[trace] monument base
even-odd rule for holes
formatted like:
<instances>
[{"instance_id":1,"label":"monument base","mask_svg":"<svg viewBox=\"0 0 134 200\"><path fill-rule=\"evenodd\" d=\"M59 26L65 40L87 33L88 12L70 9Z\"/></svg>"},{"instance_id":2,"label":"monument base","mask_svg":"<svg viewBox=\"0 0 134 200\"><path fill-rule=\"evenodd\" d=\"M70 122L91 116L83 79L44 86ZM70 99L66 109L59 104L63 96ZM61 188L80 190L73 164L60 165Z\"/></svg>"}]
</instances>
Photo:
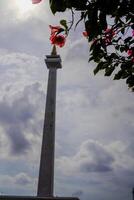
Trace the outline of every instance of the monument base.
<instances>
[{"instance_id":1,"label":"monument base","mask_svg":"<svg viewBox=\"0 0 134 200\"><path fill-rule=\"evenodd\" d=\"M0 198L0 200L80 200L76 197L41 197L27 196L13 196L1 195Z\"/></svg>"}]
</instances>

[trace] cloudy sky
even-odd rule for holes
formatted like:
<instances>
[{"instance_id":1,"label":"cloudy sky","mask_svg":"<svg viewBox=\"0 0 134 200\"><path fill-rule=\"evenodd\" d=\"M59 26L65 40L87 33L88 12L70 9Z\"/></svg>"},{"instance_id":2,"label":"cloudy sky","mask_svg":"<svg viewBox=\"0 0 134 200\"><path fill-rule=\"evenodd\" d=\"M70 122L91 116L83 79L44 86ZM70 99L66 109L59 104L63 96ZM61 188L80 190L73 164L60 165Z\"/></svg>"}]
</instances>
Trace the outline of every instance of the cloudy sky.
<instances>
[{"instance_id":1,"label":"cloudy sky","mask_svg":"<svg viewBox=\"0 0 134 200\"><path fill-rule=\"evenodd\" d=\"M93 73L94 63L88 63L88 45L86 39L81 37L83 28L79 27L76 31L72 31L64 48L58 50L62 60L63 68L58 71L57 98L56 131L56 148L55 171L55 195L60 196L77 196L82 200L94 199L95 200L131 200L132 196L131 192L134 185L134 134L134 97L123 81L112 81L112 78L103 77L103 72L94 77ZM47 83L48 71L44 63L45 56L51 52L51 46L49 42L49 24L57 25L60 18L67 18L68 12L66 16L60 15L53 16L49 9L48 0L45 0L41 3L37 5L32 5L30 0L0 0L0 105L0 194L36 195L42 134L43 120L45 108L45 102Z\"/></svg>"}]
</instances>

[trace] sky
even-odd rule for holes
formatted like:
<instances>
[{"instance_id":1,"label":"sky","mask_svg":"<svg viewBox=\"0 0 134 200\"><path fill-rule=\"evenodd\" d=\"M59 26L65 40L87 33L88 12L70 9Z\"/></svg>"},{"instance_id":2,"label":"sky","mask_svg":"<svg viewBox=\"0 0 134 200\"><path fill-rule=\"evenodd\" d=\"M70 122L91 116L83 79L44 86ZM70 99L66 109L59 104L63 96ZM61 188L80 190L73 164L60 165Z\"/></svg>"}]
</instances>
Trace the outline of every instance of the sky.
<instances>
[{"instance_id":1,"label":"sky","mask_svg":"<svg viewBox=\"0 0 134 200\"><path fill-rule=\"evenodd\" d=\"M132 189L134 186L134 125L134 96L128 89L124 81L113 81L111 77L104 77L102 72L95 76L93 75L94 63L88 63L89 54L88 50L89 46L86 39L82 36L83 26L81 25L75 30L71 31L65 46L57 50L62 59L62 64L63 68L58 70L57 91L56 126L55 174L55 196L76 196L83 200L93 199L94 200L132 200ZM36 195L38 178L43 123L45 108L45 102L47 85L48 71L44 63L45 55L49 55L52 47L49 40L49 24L54 25L58 25L60 19L70 19L70 13L52 15L49 7L48 0L44 0L41 4L32 5L30 0L0 0L0 87L0 190L0 194L9 195Z\"/></svg>"}]
</instances>

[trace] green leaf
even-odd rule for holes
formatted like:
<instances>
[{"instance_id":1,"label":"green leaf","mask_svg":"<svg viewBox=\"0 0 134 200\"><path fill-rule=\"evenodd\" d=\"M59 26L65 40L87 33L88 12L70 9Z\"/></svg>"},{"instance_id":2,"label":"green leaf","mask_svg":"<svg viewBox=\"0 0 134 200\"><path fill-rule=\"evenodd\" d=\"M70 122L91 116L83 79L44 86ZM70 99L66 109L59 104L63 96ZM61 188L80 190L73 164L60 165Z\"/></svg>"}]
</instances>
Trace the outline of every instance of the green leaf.
<instances>
[{"instance_id":1,"label":"green leaf","mask_svg":"<svg viewBox=\"0 0 134 200\"><path fill-rule=\"evenodd\" d=\"M68 29L67 22L66 20L62 19L61 21L60 19L60 24L66 29Z\"/></svg>"},{"instance_id":2,"label":"green leaf","mask_svg":"<svg viewBox=\"0 0 134 200\"><path fill-rule=\"evenodd\" d=\"M129 42L132 38L133 37L127 37L124 41L125 43Z\"/></svg>"},{"instance_id":3,"label":"green leaf","mask_svg":"<svg viewBox=\"0 0 134 200\"><path fill-rule=\"evenodd\" d=\"M121 33L124 34L125 32L125 30L124 26L121 30Z\"/></svg>"},{"instance_id":4,"label":"green leaf","mask_svg":"<svg viewBox=\"0 0 134 200\"><path fill-rule=\"evenodd\" d=\"M93 42L92 43L90 48L90 52L92 50L96 47L97 43L97 39Z\"/></svg>"},{"instance_id":5,"label":"green leaf","mask_svg":"<svg viewBox=\"0 0 134 200\"><path fill-rule=\"evenodd\" d=\"M121 78L124 79L126 79L129 75L130 74L125 71L124 70Z\"/></svg>"},{"instance_id":6,"label":"green leaf","mask_svg":"<svg viewBox=\"0 0 134 200\"><path fill-rule=\"evenodd\" d=\"M133 44L134 43L134 39L132 39L129 43L129 45Z\"/></svg>"},{"instance_id":7,"label":"green leaf","mask_svg":"<svg viewBox=\"0 0 134 200\"><path fill-rule=\"evenodd\" d=\"M91 56L88 61L91 62L89 61L94 60L94 58L95 57Z\"/></svg>"},{"instance_id":8,"label":"green leaf","mask_svg":"<svg viewBox=\"0 0 134 200\"><path fill-rule=\"evenodd\" d=\"M55 5L54 0L51 0L49 1L51 10L53 14L55 14L57 10L56 7L56 3Z\"/></svg>"},{"instance_id":9,"label":"green leaf","mask_svg":"<svg viewBox=\"0 0 134 200\"><path fill-rule=\"evenodd\" d=\"M106 68L105 72L105 76L110 76L114 70L115 68L115 66L111 66L111 67Z\"/></svg>"},{"instance_id":10,"label":"green leaf","mask_svg":"<svg viewBox=\"0 0 134 200\"><path fill-rule=\"evenodd\" d=\"M99 15L99 19L101 30L105 30L107 27L106 13L101 11Z\"/></svg>"},{"instance_id":11,"label":"green leaf","mask_svg":"<svg viewBox=\"0 0 134 200\"><path fill-rule=\"evenodd\" d=\"M77 10L81 10L81 11L86 9L86 6L87 0L66 0L67 6L71 7L72 8L73 7Z\"/></svg>"},{"instance_id":12,"label":"green leaf","mask_svg":"<svg viewBox=\"0 0 134 200\"><path fill-rule=\"evenodd\" d=\"M125 49L125 47L123 46L120 47L120 52L123 52Z\"/></svg>"},{"instance_id":13,"label":"green leaf","mask_svg":"<svg viewBox=\"0 0 134 200\"><path fill-rule=\"evenodd\" d=\"M93 70L94 74L95 76L98 72L99 71L102 69L103 69L104 62L100 62L94 70L94 72Z\"/></svg>"},{"instance_id":14,"label":"green leaf","mask_svg":"<svg viewBox=\"0 0 134 200\"><path fill-rule=\"evenodd\" d=\"M134 75L132 75L128 77L126 81L126 83L127 83L129 87L133 87L134 85Z\"/></svg>"},{"instance_id":15,"label":"green leaf","mask_svg":"<svg viewBox=\"0 0 134 200\"><path fill-rule=\"evenodd\" d=\"M110 56L111 59L118 59L119 58L117 54L116 53L112 53Z\"/></svg>"},{"instance_id":16,"label":"green leaf","mask_svg":"<svg viewBox=\"0 0 134 200\"><path fill-rule=\"evenodd\" d=\"M115 73L114 80L118 80L121 79L123 72L121 69L116 75Z\"/></svg>"},{"instance_id":17,"label":"green leaf","mask_svg":"<svg viewBox=\"0 0 134 200\"><path fill-rule=\"evenodd\" d=\"M115 47L116 50L119 50L120 48L117 44Z\"/></svg>"},{"instance_id":18,"label":"green leaf","mask_svg":"<svg viewBox=\"0 0 134 200\"><path fill-rule=\"evenodd\" d=\"M51 10L54 15L56 12L64 12L66 9L66 5L64 0L49 0Z\"/></svg>"},{"instance_id":19,"label":"green leaf","mask_svg":"<svg viewBox=\"0 0 134 200\"><path fill-rule=\"evenodd\" d=\"M120 67L121 67L122 70L127 70L129 68L127 63L122 63Z\"/></svg>"}]
</instances>

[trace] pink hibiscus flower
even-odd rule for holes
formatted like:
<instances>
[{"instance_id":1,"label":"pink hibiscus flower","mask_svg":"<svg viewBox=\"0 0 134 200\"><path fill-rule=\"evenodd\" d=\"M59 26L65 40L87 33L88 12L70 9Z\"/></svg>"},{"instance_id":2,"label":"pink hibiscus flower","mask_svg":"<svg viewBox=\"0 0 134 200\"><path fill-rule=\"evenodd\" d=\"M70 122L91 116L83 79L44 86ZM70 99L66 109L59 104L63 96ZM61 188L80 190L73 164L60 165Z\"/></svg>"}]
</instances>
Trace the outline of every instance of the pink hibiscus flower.
<instances>
[{"instance_id":1,"label":"pink hibiscus flower","mask_svg":"<svg viewBox=\"0 0 134 200\"><path fill-rule=\"evenodd\" d=\"M43 0L32 0L32 3L35 4L39 3Z\"/></svg>"},{"instance_id":2,"label":"pink hibiscus flower","mask_svg":"<svg viewBox=\"0 0 134 200\"><path fill-rule=\"evenodd\" d=\"M49 26L51 30L51 35L56 34L57 34L63 31L65 29L63 29L59 26L55 26L49 25Z\"/></svg>"},{"instance_id":3,"label":"pink hibiscus flower","mask_svg":"<svg viewBox=\"0 0 134 200\"><path fill-rule=\"evenodd\" d=\"M50 39L51 43L52 44L56 45L60 47L63 47L65 45L66 37L63 35L51 35Z\"/></svg>"},{"instance_id":4,"label":"pink hibiscus flower","mask_svg":"<svg viewBox=\"0 0 134 200\"><path fill-rule=\"evenodd\" d=\"M89 35L90 34L86 31L85 31L82 33L84 37L88 37Z\"/></svg>"}]
</instances>

